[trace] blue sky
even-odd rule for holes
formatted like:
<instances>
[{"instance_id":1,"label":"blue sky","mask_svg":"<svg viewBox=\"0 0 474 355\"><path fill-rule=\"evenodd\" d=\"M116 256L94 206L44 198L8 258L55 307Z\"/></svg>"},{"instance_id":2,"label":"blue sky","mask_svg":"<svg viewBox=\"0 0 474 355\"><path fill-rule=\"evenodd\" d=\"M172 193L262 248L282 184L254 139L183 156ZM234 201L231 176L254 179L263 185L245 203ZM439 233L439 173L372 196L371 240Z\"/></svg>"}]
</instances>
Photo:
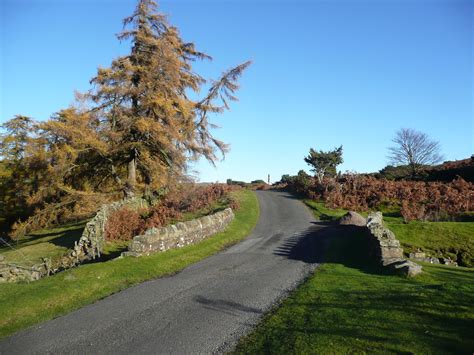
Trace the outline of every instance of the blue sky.
<instances>
[{"instance_id":1,"label":"blue sky","mask_svg":"<svg viewBox=\"0 0 474 355\"><path fill-rule=\"evenodd\" d=\"M343 144L344 148L344 163L339 169L363 172L377 171L387 164L387 148L397 129L404 127L422 131L440 142L446 161L470 157L474 149L473 110L473 24L474 2L457 0L299 1L177 1L160 1L161 10L169 15L170 22L179 28L183 37L215 58L212 62L198 63L195 68L206 77L215 78L224 70L248 59L254 62L241 80L240 101L232 105L232 110L213 119L221 128L215 132L216 136L231 144L231 153L214 168L204 161L194 165L202 181L213 181L266 179L267 173L276 181L285 173L295 174L300 169L310 170L303 160L310 147L327 150ZM1 62L0 122L22 113L43 120L72 103L74 90L85 91L98 66L108 66L112 59L128 51L128 44L119 44L114 35L121 31L121 20L132 13L136 1L117 0L0 0Z\"/></svg>"}]
</instances>

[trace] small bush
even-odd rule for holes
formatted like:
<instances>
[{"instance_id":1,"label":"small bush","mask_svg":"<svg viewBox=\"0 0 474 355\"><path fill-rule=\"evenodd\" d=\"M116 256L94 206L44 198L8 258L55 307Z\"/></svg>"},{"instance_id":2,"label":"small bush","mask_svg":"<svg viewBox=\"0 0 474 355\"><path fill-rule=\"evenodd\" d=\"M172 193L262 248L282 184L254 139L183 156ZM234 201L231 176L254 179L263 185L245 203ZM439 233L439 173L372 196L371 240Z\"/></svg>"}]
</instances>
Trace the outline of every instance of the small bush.
<instances>
[{"instance_id":1,"label":"small bush","mask_svg":"<svg viewBox=\"0 0 474 355\"><path fill-rule=\"evenodd\" d=\"M151 209L149 216L146 220L144 224L144 228L146 229L154 227L161 227L167 225L172 220L180 219L182 217L182 213L177 209L175 204L171 202L165 200Z\"/></svg>"},{"instance_id":2,"label":"small bush","mask_svg":"<svg viewBox=\"0 0 474 355\"><path fill-rule=\"evenodd\" d=\"M462 250L458 253L457 258L457 263L461 266L470 267L474 266L474 257L469 251L465 250Z\"/></svg>"},{"instance_id":3,"label":"small bush","mask_svg":"<svg viewBox=\"0 0 474 355\"><path fill-rule=\"evenodd\" d=\"M170 192L156 204L146 211L135 211L125 207L114 212L110 215L105 229L107 240L131 240L136 235L143 233L146 229L162 227L182 219L184 213L192 213L209 208L214 204L219 202L229 206L234 209L239 209L238 202L232 199L229 195L230 192L240 188L238 187L221 184L214 184L204 186L189 184L181 187Z\"/></svg>"},{"instance_id":4,"label":"small bush","mask_svg":"<svg viewBox=\"0 0 474 355\"><path fill-rule=\"evenodd\" d=\"M231 197L229 197L228 201L229 203L229 207L234 211L236 211L240 209L240 204L235 198Z\"/></svg>"},{"instance_id":5,"label":"small bush","mask_svg":"<svg viewBox=\"0 0 474 355\"><path fill-rule=\"evenodd\" d=\"M232 186L223 184L201 185L193 185L189 184L175 190L168 194L165 198L152 208L145 223L145 228L160 227L168 224L174 220L182 219L182 213L193 213L208 208L218 202L229 203L229 193L240 188L237 186ZM237 206L236 201L234 206Z\"/></svg>"},{"instance_id":6,"label":"small bush","mask_svg":"<svg viewBox=\"0 0 474 355\"><path fill-rule=\"evenodd\" d=\"M141 234L144 230L144 225L143 220L139 212L130 209L126 207L124 207L111 213L108 217L107 223L105 227L105 236L106 240L121 240L123 241L132 240L134 236Z\"/></svg>"},{"instance_id":7,"label":"small bush","mask_svg":"<svg viewBox=\"0 0 474 355\"><path fill-rule=\"evenodd\" d=\"M68 197L64 197L61 202L44 203L41 209L38 207L30 217L23 221L18 221L13 224L9 237L13 240L19 240L32 232L38 231L42 229L56 227L68 223L75 222L91 218L102 204L111 202L112 196L97 194L92 194L88 195L72 195Z\"/></svg>"}]
</instances>

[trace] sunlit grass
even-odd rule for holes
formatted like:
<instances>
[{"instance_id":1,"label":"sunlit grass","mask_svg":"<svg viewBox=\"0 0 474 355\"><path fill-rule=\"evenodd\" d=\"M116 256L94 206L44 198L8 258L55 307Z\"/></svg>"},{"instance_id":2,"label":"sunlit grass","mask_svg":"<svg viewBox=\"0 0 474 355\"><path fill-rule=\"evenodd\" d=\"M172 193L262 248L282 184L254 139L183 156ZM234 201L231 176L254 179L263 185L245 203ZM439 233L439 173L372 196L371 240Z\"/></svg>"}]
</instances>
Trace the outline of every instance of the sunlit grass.
<instances>
[{"instance_id":1,"label":"sunlit grass","mask_svg":"<svg viewBox=\"0 0 474 355\"><path fill-rule=\"evenodd\" d=\"M264 318L257 330L241 341L237 348L236 353L317 354L376 353L472 353L474 346L472 331L474 327L474 271L468 268L423 264L424 274L412 279L387 274L379 266L369 263L359 234L340 232L333 240L327 256L328 263L324 265L273 312Z\"/></svg>"},{"instance_id":2,"label":"sunlit grass","mask_svg":"<svg viewBox=\"0 0 474 355\"><path fill-rule=\"evenodd\" d=\"M246 190L241 190L236 195L241 207L235 214L235 218L226 230L197 244L145 257L136 258L128 257L112 261L83 265L28 284L0 284L0 298L2 302L0 309L0 336L4 337L14 332L37 323L54 318L138 283L178 272L187 266L211 255L239 241L247 236L255 226L259 215L258 201L254 193Z\"/></svg>"},{"instance_id":3,"label":"sunlit grass","mask_svg":"<svg viewBox=\"0 0 474 355\"><path fill-rule=\"evenodd\" d=\"M65 254L68 250L74 246L74 242L79 240L86 222L73 223L59 227L36 232L29 235L16 242L10 242L6 245L0 242L0 253L4 258L4 262L21 264L25 266L41 263L43 258L56 258Z\"/></svg>"},{"instance_id":4,"label":"sunlit grass","mask_svg":"<svg viewBox=\"0 0 474 355\"><path fill-rule=\"evenodd\" d=\"M401 243L406 255L419 249L423 250L429 255L436 257L449 257L454 261L459 260L464 266L472 266L474 253L474 222L432 222L412 221L406 224L399 214L399 210L391 208L385 208L381 210L384 215L384 222L388 228L394 232L397 238ZM323 221L335 221L348 211L343 209L333 209L327 208L323 202L308 200L304 200L305 204L310 207L313 212L315 217ZM361 214L366 217L368 213L363 211Z\"/></svg>"}]
</instances>

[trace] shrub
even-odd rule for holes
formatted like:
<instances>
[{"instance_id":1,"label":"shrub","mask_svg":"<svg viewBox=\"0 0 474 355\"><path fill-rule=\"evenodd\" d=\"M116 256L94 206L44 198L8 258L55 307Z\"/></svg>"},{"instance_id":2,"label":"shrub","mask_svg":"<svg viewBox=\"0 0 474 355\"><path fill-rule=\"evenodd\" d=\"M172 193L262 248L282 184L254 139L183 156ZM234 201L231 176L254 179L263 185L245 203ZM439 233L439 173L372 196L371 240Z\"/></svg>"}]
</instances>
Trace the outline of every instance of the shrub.
<instances>
[{"instance_id":1,"label":"shrub","mask_svg":"<svg viewBox=\"0 0 474 355\"><path fill-rule=\"evenodd\" d=\"M240 204L235 198L231 197L230 196L228 201L229 203L229 207L234 211L236 211L240 209Z\"/></svg>"},{"instance_id":2,"label":"shrub","mask_svg":"<svg viewBox=\"0 0 474 355\"><path fill-rule=\"evenodd\" d=\"M161 227L180 220L183 216L183 213L189 212L193 213L211 207L214 203L221 202L227 204L234 209L238 209L239 205L237 201L229 196L229 192L236 190L238 187L221 184L215 184L203 186L191 184L186 184L170 192L151 208L145 211L141 210L137 211L132 210L126 207L120 209L110 214L105 230L107 240L131 240L134 236L142 233L147 229L154 227Z\"/></svg>"},{"instance_id":3,"label":"shrub","mask_svg":"<svg viewBox=\"0 0 474 355\"><path fill-rule=\"evenodd\" d=\"M149 216L146 220L144 224L145 228L146 229L154 227L159 227L167 225L171 220L175 220L181 218L182 214L176 207L176 205L172 202L166 200L161 203L153 207L150 212Z\"/></svg>"},{"instance_id":4,"label":"shrub","mask_svg":"<svg viewBox=\"0 0 474 355\"><path fill-rule=\"evenodd\" d=\"M240 187L222 184L204 185L206 186L188 184L169 193L165 198L152 208L145 223L146 228L157 227L163 226L182 217L182 213L190 212L192 213L209 207L215 203L220 202L227 203L229 199L228 194Z\"/></svg>"},{"instance_id":5,"label":"shrub","mask_svg":"<svg viewBox=\"0 0 474 355\"><path fill-rule=\"evenodd\" d=\"M123 207L111 213L108 217L107 223L105 227L105 236L106 240L132 240L134 236L141 234L144 230L144 225L143 220L139 212L132 210L127 207Z\"/></svg>"},{"instance_id":6,"label":"shrub","mask_svg":"<svg viewBox=\"0 0 474 355\"><path fill-rule=\"evenodd\" d=\"M280 182L283 183L291 183L291 176L289 174L285 174L283 175L282 176Z\"/></svg>"},{"instance_id":7,"label":"shrub","mask_svg":"<svg viewBox=\"0 0 474 355\"><path fill-rule=\"evenodd\" d=\"M312 178L300 174L290 178L289 188L295 192L302 194L310 198L324 201L332 208L342 208L362 211L372 209L392 207L398 209L406 221L415 220L427 220L431 221L448 220L455 220L474 210L474 185L459 178L449 183L412 181L392 181L384 179L377 179L371 176L352 174L345 174L337 178L325 177L321 183Z\"/></svg>"},{"instance_id":8,"label":"shrub","mask_svg":"<svg viewBox=\"0 0 474 355\"><path fill-rule=\"evenodd\" d=\"M457 257L457 261L460 266L471 267L473 266L473 260L474 258L472 254L470 254L470 252L466 250L462 250L458 253Z\"/></svg>"}]
</instances>

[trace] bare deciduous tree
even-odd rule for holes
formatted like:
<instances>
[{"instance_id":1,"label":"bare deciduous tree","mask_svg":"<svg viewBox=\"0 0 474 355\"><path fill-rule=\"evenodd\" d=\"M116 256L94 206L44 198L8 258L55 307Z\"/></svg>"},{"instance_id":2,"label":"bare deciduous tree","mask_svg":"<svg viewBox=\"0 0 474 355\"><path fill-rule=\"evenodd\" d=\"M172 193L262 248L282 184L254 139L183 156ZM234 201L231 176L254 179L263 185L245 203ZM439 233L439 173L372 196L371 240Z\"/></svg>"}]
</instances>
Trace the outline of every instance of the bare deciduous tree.
<instances>
[{"instance_id":1,"label":"bare deciduous tree","mask_svg":"<svg viewBox=\"0 0 474 355\"><path fill-rule=\"evenodd\" d=\"M443 158L440 152L440 146L439 142L432 140L424 133L411 129L402 128L396 132L396 137L391 141L395 144L388 148L390 162L394 165L409 165L412 175L415 176L423 165L432 165L441 162Z\"/></svg>"}]
</instances>

